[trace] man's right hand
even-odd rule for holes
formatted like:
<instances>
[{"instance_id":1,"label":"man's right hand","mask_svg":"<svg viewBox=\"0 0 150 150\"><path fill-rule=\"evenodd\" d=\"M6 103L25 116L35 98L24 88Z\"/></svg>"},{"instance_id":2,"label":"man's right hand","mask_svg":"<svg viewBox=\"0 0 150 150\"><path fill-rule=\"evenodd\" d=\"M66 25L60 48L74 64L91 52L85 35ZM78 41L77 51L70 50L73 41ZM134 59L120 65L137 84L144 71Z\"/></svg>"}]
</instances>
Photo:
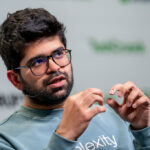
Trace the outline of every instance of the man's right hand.
<instances>
[{"instance_id":1,"label":"man's right hand","mask_svg":"<svg viewBox=\"0 0 150 150\"><path fill-rule=\"evenodd\" d=\"M103 99L104 97L102 91L96 88L90 88L86 90L69 97L68 98L65 103L64 106L64 111L61 122L56 131L56 133L65 138L69 140L77 140L77 139L85 130L88 126L92 118L99 113L104 112L106 111L105 107L101 106L97 106L93 108L90 107L96 102L98 102L99 105L103 105Z\"/></svg>"}]
</instances>

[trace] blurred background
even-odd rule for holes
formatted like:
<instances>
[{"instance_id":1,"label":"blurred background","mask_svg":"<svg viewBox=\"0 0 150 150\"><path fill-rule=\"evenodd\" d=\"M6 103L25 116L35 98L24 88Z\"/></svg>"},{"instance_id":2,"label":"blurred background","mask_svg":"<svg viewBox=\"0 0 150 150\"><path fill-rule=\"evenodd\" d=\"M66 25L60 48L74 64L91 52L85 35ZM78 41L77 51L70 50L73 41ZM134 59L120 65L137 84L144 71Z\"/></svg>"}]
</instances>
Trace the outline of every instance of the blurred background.
<instances>
[{"instance_id":1,"label":"blurred background","mask_svg":"<svg viewBox=\"0 0 150 150\"><path fill-rule=\"evenodd\" d=\"M23 9L28 7L33 8L44 8L50 12L58 18L58 20L65 24L67 29L66 34L68 40L68 44L67 48L72 49L72 59L75 83L74 81L74 87L71 94L90 88L95 87L101 89L105 94L105 98L108 97L108 91L115 83L123 83L127 81L132 81L150 97L150 28L150 0L20 0L6 0L0 2L0 25L6 18L8 13L12 13L18 10ZM21 105L23 104L23 96L21 92L15 89L7 79L6 72L6 68L0 57L0 120L1 120L7 117Z\"/></svg>"}]
</instances>

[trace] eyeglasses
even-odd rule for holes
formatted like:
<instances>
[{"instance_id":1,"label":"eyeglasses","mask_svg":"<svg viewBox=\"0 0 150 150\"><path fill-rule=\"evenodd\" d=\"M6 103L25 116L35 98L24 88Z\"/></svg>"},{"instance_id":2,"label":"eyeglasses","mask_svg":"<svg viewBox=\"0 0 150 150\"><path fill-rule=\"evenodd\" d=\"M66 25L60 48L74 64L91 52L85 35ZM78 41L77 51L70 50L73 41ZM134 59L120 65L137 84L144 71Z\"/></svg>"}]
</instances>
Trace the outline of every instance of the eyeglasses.
<instances>
[{"instance_id":1,"label":"eyeglasses","mask_svg":"<svg viewBox=\"0 0 150 150\"><path fill-rule=\"evenodd\" d=\"M44 75L47 71L49 67L49 59L52 58L53 62L56 62L54 63L61 67L64 67L70 64L71 62L71 50L67 49L60 49L55 51L49 56L39 56L37 59L37 57L33 59L32 58L30 62L29 60L29 63L25 66L21 66L14 69L15 70L21 69L24 68L30 68L30 69L33 74L33 75L38 76Z\"/></svg>"}]
</instances>

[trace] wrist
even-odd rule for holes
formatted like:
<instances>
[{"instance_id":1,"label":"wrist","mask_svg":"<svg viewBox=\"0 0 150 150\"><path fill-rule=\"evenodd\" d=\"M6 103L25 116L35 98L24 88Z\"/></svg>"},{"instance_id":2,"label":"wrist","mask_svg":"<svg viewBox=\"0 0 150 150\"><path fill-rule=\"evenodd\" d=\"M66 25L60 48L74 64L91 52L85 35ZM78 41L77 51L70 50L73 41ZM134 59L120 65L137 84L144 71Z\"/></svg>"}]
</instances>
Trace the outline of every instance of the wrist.
<instances>
[{"instance_id":1,"label":"wrist","mask_svg":"<svg viewBox=\"0 0 150 150\"><path fill-rule=\"evenodd\" d=\"M59 127L58 127L55 132L55 133L64 138L68 140L74 141L78 140L77 139L74 134L75 133L70 131L72 130L67 130L63 128Z\"/></svg>"},{"instance_id":2,"label":"wrist","mask_svg":"<svg viewBox=\"0 0 150 150\"><path fill-rule=\"evenodd\" d=\"M130 124L131 131L132 130L141 130L149 126L146 125L141 126L135 125Z\"/></svg>"}]
</instances>

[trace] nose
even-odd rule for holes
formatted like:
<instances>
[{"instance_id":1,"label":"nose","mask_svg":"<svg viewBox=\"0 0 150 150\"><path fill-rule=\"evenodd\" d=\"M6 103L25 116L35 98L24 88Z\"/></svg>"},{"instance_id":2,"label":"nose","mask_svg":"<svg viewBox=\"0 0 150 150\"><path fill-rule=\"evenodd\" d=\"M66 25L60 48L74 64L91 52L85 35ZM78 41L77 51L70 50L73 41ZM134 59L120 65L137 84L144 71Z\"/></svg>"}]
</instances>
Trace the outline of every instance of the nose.
<instances>
[{"instance_id":1,"label":"nose","mask_svg":"<svg viewBox=\"0 0 150 150\"><path fill-rule=\"evenodd\" d=\"M59 64L58 66L50 57L49 62L49 69L48 67L47 73L55 72L59 70L60 68Z\"/></svg>"}]
</instances>

